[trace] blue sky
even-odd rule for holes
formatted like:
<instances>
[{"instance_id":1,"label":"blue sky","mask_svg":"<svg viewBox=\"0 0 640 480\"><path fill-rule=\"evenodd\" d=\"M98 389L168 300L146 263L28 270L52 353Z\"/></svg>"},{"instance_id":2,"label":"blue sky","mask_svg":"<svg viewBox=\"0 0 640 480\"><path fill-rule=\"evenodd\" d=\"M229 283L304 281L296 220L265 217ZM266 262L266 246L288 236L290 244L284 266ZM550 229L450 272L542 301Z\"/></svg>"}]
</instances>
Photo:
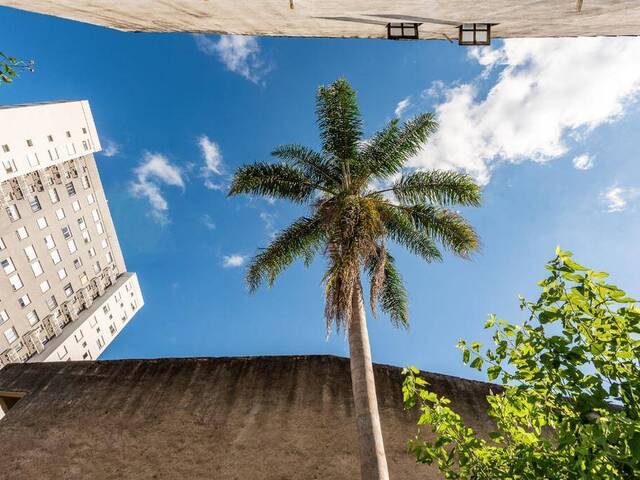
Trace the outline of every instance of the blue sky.
<instances>
[{"instance_id":1,"label":"blue sky","mask_svg":"<svg viewBox=\"0 0 640 480\"><path fill-rule=\"evenodd\" d=\"M343 335L327 336L323 318L322 261L307 270L297 263L270 288L249 296L244 284L242 263L302 210L284 203L245 198L227 198L224 190L234 169L244 163L268 159L272 148L285 142L318 146L314 115L315 88L344 75L357 90L368 136L396 115L406 118L423 110L437 111L443 128L411 164L415 167L457 168L472 174L483 186L483 207L464 212L482 236L483 249L471 262L447 256L441 264L426 264L399 250L395 253L410 294L411 330L395 330L384 317L369 320L374 361L473 377L474 373L462 365L455 344L459 338L486 339L482 326L489 312L513 321L522 319L516 295L537 296L535 282L544 276L544 262L552 257L556 244L573 251L580 262L612 273L613 280L637 298L640 285L640 166L640 105L639 39L587 39L506 41L484 50L467 50L445 41L417 42L278 38L196 37L186 34L132 34L1 8L2 34L0 49L22 58L35 59L37 71L0 90L1 104L63 99L89 99L105 151L96 157L128 269L138 273L147 305L101 356L105 359L133 357L348 353Z\"/></svg>"}]
</instances>

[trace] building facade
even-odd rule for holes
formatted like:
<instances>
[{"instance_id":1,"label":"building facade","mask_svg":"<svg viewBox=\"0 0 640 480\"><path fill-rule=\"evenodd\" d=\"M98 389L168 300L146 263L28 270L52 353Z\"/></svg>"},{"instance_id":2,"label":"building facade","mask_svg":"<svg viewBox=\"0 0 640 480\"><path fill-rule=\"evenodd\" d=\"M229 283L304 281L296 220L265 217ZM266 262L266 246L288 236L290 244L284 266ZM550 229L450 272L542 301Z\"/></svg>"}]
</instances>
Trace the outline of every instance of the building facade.
<instances>
[{"instance_id":1,"label":"building facade","mask_svg":"<svg viewBox=\"0 0 640 480\"><path fill-rule=\"evenodd\" d=\"M388 26L397 24L416 25L418 33L415 37L423 39L456 40L462 25L491 24L492 37L501 38L640 35L640 2L636 0L486 0L479 1L461 0L322 0L266 0L242 2L225 0L103 0L0 0L1 5L127 31L164 32L176 31L199 33L348 38L390 38Z\"/></svg>"},{"instance_id":2,"label":"building facade","mask_svg":"<svg viewBox=\"0 0 640 480\"><path fill-rule=\"evenodd\" d=\"M65 101L0 107L0 248L0 368L13 363L96 359L144 303L136 275L127 271L93 155L101 149L88 101Z\"/></svg>"}]
</instances>

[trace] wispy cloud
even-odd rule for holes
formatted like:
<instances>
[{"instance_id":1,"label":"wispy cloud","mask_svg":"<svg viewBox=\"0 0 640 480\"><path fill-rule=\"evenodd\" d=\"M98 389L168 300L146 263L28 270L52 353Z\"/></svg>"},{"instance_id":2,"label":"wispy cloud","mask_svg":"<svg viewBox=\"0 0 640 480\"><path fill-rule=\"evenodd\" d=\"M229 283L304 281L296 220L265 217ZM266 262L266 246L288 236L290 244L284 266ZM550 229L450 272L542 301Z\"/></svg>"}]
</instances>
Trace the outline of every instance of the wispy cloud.
<instances>
[{"instance_id":1,"label":"wispy cloud","mask_svg":"<svg viewBox=\"0 0 640 480\"><path fill-rule=\"evenodd\" d=\"M163 225L170 222L168 214L168 203L160 188L163 186L172 186L184 189L185 183L180 168L170 162L167 157L159 153L148 152L144 152L142 162L134 171L135 179L130 186L130 191L134 197L146 199L149 203L151 208L150 214L154 220Z\"/></svg>"},{"instance_id":2,"label":"wispy cloud","mask_svg":"<svg viewBox=\"0 0 640 480\"><path fill-rule=\"evenodd\" d=\"M204 184L206 188L213 190L220 190L224 189L224 184L219 182L213 181L215 177L223 175L224 171L223 157L217 143L209 139L206 135L201 135L198 140L198 144L200 148L204 163L200 170L200 174L204 179Z\"/></svg>"},{"instance_id":3,"label":"wispy cloud","mask_svg":"<svg viewBox=\"0 0 640 480\"><path fill-rule=\"evenodd\" d=\"M269 236L272 240L274 238L277 232L275 228L275 221L277 214L265 212L261 212L260 217Z\"/></svg>"},{"instance_id":4,"label":"wispy cloud","mask_svg":"<svg viewBox=\"0 0 640 480\"><path fill-rule=\"evenodd\" d=\"M585 136L598 127L622 116L637 98L640 91L640 69L636 66L640 54L640 38L610 38L540 39L507 39L501 46L471 49L470 58L484 67L484 72L471 83L451 86L444 90L444 100L435 107L441 129L412 161L413 167L459 169L472 175L482 184L488 183L493 169L501 162L518 163L527 160L542 162L557 158L567 153L570 142ZM499 69L497 80L485 96L481 96L485 83L495 76L488 73Z\"/></svg>"},{"instance_id":5,"label":"wispy cloud","mask_svg":"<svg viewBox=\"0 0 640 480\"><path fill-rule=\"evenodd\" d=\"M216 225L209 214L204 214L201 219L202 222L205 228L209 230L214 230L216 229Z\"/></svg>"},{"instance_id":6,"label":"wispy cloud","mask_svg":"<svg viewBox=\"0 0 640 480\"><path fill-rule=\"evenodd\" d=\"M269 68L261 56L261 49L257 39L251 36L229 35L220 36L218 40L214 40L202 34L194 34L196 44L199 50L208 55L215 56L225 65L228 70L239 74L251 82L258 84L268 72Z\"/></svg>"},{"instance_id":7,"label":"wispy cloud","mask_svg":"<svg viewBox=\"0 0 640 480\"><path fill-rule=\"evenodd\" d=\"M606 206L606 210L611 213L623 211L627 209L631 200L634 199L640 195L640 190L638 189L614 186L601 193L601 198L604 202Z\"/></svg>"},{"instance_id":8,"label":"wispy cloud","mask_svg":"<svg viewBox=\"0 0 640 480\"><path fill-rule=\"evenodd\" d=\"M401 118L404 113L411 105L411 97L407 97L398 102L398 103L394 111L394 113L395 117L400 118Z\"/></svg>"},{"instance_id":9,"label":"wispy cloud","mask_svg":"<svg viewBox=\"0 0 640 480\"><path fill-rule=\"evenodd\" d=\"M103 142L103 146L101 154L106 157L112 157L117 155L120 151L120 146L115 142L106 138Z\"/></svg>"},{"instance_id":10,"label":"wispy cloud","mask_svg":"<svg viewBox=\"0 0 640 480\"><path fill-rule=\"evenodd\" d=\"M588 170L592 168L594 164L593 157L588 154L582 154L575 157L572 162L575 168L579 170Z\"/></svg>"},{"instance_id":11,"label":"wispy cloud","mask_svg":"<svg viewBox=\"0 0 640 480\"><path fill-rule=\"evenodd\" d=\"M242 266L247 262L247 257L239 254L234 254L223 257L223 268L237 268Z\"/></svg>"}]
</instances>

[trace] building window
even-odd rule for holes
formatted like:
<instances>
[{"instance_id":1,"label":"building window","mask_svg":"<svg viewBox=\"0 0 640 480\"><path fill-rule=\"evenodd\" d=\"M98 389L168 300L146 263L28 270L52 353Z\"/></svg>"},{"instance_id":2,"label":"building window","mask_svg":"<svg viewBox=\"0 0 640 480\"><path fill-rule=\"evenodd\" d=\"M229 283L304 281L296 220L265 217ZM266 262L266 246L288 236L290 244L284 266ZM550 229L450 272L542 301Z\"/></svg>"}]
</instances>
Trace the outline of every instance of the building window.
<instances>
[{"instance_id":1,"label":"building window","mask_svg":"<svg viewBox=\"0 0 640 480\"><path fill-rule=\"evenodd\" d=\"M48 224L45 217L41 217L37 219L37 224L40 230L41 230L45 229L48 225Z\"/></svg>"},{"instance_id":2,"label":"building window","mask_svg":"<svg viewBox=\"0 0 640 480\"><path fill-rule=\"evenodd\" d=\"M16 291L22 288L23 284L19 275L17 273L8 278L11 284L14 291Z\"/></svg>"},{"instance_id":3,"label":"building window","mask_svg":"<svg viewBox=\"0 0 640 480\"><path fill-rule=\"evenodd\" d=\"M97 339L97 345L99 350L100 350L104 347L105 343L104 339L101 335L101 337Z\"/></svg>"},{"instance_id":4,"label":"building window","mask_svg":"<svg viewBox=\"0 0 640 480\"><path fill-rule=\"evenodd\" d=\"M36 152L28 152L27 154L27 158L28 162L31 167L35 167L39 165L40 163L38 156Z\"/></svg>"},{"instance_id":5,"label":"building window","mask_svg":"<svg viewBox=\"0 0 640 480\"><path fill-rule=\"evenodd\" d=\"M54 248L55 248L55 242L52 236L53 235L46 235L44 239L47 247L50 250Z\"/></svg>"},{"instance_id":6,"label":"building window","mask_svg":"<svg viewBox=\"0 0 640 480\"><path fill-rule=\"evenodd\" d=\"M64 226L63 226L61 230L63 235L65 239L68 239L72 237L72 233L68 225Z\"/></svg>"},{"instance_id":7,"label":"building window","mask_svg":"<svg viewBox=\"0 0 640 480\"><path fill-rule=\"evenodd\" d=\"M98 222L100 220L100 216L98 211L97 209L93 209L92 212L92 217L94 221L94 222Z\"/></svg>"},{"instance_id":8,"label":"building window","mask_svg":"<svg viewBox=\"0 0 640 480\"><path fill-rule=\"evenodd\" d=\"M62 269L58 270L57 274L60 280L61 280L67 277L67 273L65 268L60 268Z\"/></svg>"},{"instance_id":9,"label":"building window","mask_svg":"<svg viewBox=\"0 0 640 480\"><path fill-rule=\"evenodd\" d=\"M94 195L93 194L89 194L88 196L87 194L87 200L88 204L93 204L95 201Z\"/></svg>"},{"instance_id":10,"label":"building window","mask_svg":"<svg viewBox=\"0 0 640 480\"><path fill-rule=\"evenodd\" d=\"M46 302L47 306L51 312L57 308L58 304L55 298L55 296L51 296Z\"/></svg>"},{"instance_id":11,"label":"building window","mask_svg":"<svg viewBox=\"0 0 640 480\"><path fill-rule=\"evenodd\" d=\"M14 160L12 159L8 159L2 161L3 166L5 170L5 173L9 174L17 172L17 168Z\"/></svg>"},{"instance_id":12,"label":"building window","mask_svg":"<svg viewBox=\"0 0 640 480\"><path fill-rule=\"evenodd\" d=\"M49 188L48 193L52 204L58 203L60 199L56 189L53 187L51 188Z\"/></svg>"},{"instance_id":13,"label":"building window","mask_svg":"<svg viewBox=\"0 0 640 480\"><path fill-rule=\"evenodd\" d=\"M23 308L30 304L31 302L30 298L28 294L26 294L18 298L18 302L22 308Z\"/></svg>"},{"instance_id":14,"label":"building window","mask_svg":"<svg viewBox=\"0 0 640 480\"><path fill-rule=\"evenodd\" d=\"M41 282L40 285L41 292L44 293L50 290L50 286L49 282L45 280L46 281Z\"/></svg>"},{"instance_id":15,"label":"building window","mask_svg":"<svg viewBox=\"0 0 640 480\"><path fill-rule=\"evenodd\" d=\"M55 249L50 252L50 253L52 260L54 264L57 264L61 262L61 258L59 253L57 249Z\"/></svg>"},{"instance_id":16,"label":"building window","mask_svg":"<svg viewBox=\"0 0 640 480\"><path fill-rule=\"evenodd\" d=\"M43 272L42 266L41 266L40 262L36 260L37 261L35 261L31 263L31 267L35 277L36 277L40 276Z\"/></svg>"},{"instance_id":17,"label":"building window","mask_svg":"<svg viewBox=\"0 0 640 480\"><path fill-rule=\"evenodd\" d=\"M47 138L49 142L53 142L53 140L54 140L52 135L47 135Z\"/></svg>"},{"instance_id":18,"label":"building window","mask_svg":"<svg viewBox=\"0 0 640 480\"><path fill-rule=\"evenodd\" d=\"M27 314L27 318L29 322L30 325L33 326L38 323L40 319L35 310L33 310Z\"/></svg>"},{"instance_id":19,"label":"building window","mask_svg":"<svg viewBox=\"0 0 640 480\"><path fill-rule=\"evenodd\" d=\"M76 191L73 182L68 182L65 186L66 189L69 196L72 196L76 194Z\"/></svg>"},{"instance_id":20,"label":"building window","mask_svg":"<svg viewBox=\"0 0 640 480\"><path fill-rule=\"evenodd\" d=\"M70 131L66 131L66 134L67 138L71 138L71 133Z\"/></svg>"},{"instance_id":21,"label":"building window","mask_svg":"<svg viewBox=\"0 0 640 480\"><path fill-rule=\"evenodd\" d=\"M26 255L28 260L31 261L35 260L37 257L37 255L33 246L31 245L30 245L24 248L25 255Z\"/></svg>"},{"instance_id":22,"label":"building window","mask_svg":"<svg viewBox=\"0 0 640 480\"><path fill-rule=\"evenodd\" d=\"M469 46L476 45L489 45L491 40L491 24L481 23L474 23L472 24L463 24L459 26L459 45L465 45Z\"/></svg>"},{"instance_id":23,"label":"building window","mask_svg":"<svg viewBox=\"0 0 640 480\"><path fill-rule=\"evenodd\" d=\"M83 330L79 329L74 333L74 336L76 340L77 343L80 343L84 336L82 331Z\"/></svg>"},{"instance_id":24,"label":"building window","mask_svg":"<svg viewBox=\"0 0 640 480\"><path fill-rule=\"evenodd\" d=\"M108 243L106 238L103 238L101 242L101 245L103 249L109 248L108 247Z\"/></svg>"},{"instance_id":25,"label":"building window","mask_svg":"<svg viewBox=\"0 0 640 480\"><path fill-rule=\"evenodd\" d=\"M65 213L63 209L61 208L60 208L56 210L56 217L59 219L57 220L61 220L65 218Z\"/></svg>"},{"instance_id":26,"label":"building window","mask_svg":"<svg viewBox=\"0 0 640 480\"><path fill-rule=\"evenodd\" d=\"M66 296L67 297L71 297L69 296L73 295L74 291L72 286L71 283L69 283L63 287L64 292Z\"/></svg>"},{"instance_id":27,"label":"building window","mask_svg":"<svg viewBox=\"0 0 640 480\"><path fill-rule=\"evenodd\" d=\"M85 230L85 231L82 232L82 236L85 244L86 244L90 243L91 239L89 232Z\"/></svg>"},{"instance_id":28,"label":"building window","mask_svg":"<svg viewBox=\"0 0 640 480\"><path fill-rule=\"evenodd\" d=\"M16 270L11 258L7 258L0 261L0 265L4 270L5 274L10 274L14 272Z\"/></svg>"},{"instance_id":29,"label":"building window","mask_svg":"<svg viewBox=\"0 0 640 480\"><path fill-rule=\"evenodd\" d=\"M27 146L32 147L33 145L33 141L30 139L28 139L26 140Z\"/></svg>"},{"instance_id":30,"label":"building window","mask_svg":"<svg viewBox=\"0 0 640 480\"><path fill-rule=\"evenodd\" d=\"M84 359L82 360L91 359L93 358L90 355L90 351L89 353L88 351L84 353L82 357Z\"/></svg>"},{"instance_id":31,"label":"building window","mask_svg":"<svg viewBox=\"0 0 640 480\"><path fill-rule=\"evenodd\" d=\"M6 310L2 309L4 310L0 310L0 324L1 324L9 320L9 316L6 311Z\"/></svg>"},{"instance_id":32,"label":"building window","mask_svg":"<svg viewBox=\"0 0 640 480\"><path fill-rule=\"evenodd\" d=\"M104 305L103 308L103 313L106 314L110 311L110 309L108 305Z\"/></svg>"},{"instance_id":33,"label":"building window","mask_svg":"<svg viewBox=\"0 0 640 480\"><path fill-rule=\"evenodd\" d=\"M86 225L84 218L85 217L81 217L77 219L77 220L79 227L80 230L83 231L87 228Z\"/></svg>"},{"instance_id":34,"label":"building window","mask_svg":"<svg viewBox=\"0 0 640 480\"><path fill-rule=\"evenodd\" d=\"M64 345L63 345L58 349L57 353L58 357L60 360L64 358L68 355L68 350L66 346Z\"/></svg>"},{"instance_id":35,"label":"building window","mask_svg":"<svg viewBox=\"0 0 640 480\"><path fill-rule=\"evenodd\" d=\"M117 332L117 330L114 324L111 324L109 327L110 332L112 336L115 336Z\"/></svg>"},{"instance_id":36,"label":"building window","mask_svg":"<svg viewBox=\"0 0 640 480\"><path fill-rule=\"evenodd\" d=\"M87 129L84 127L82 127L82 132L83 134L87 134Z\"/></svg>"},{"instance_id":37,"label":"building window","mask_svg":"<svg viewBox=\"0 0 640 480\"><path fill-rule=\"evenodd\" d=\"M96 228L99 235L103 234L104 232L104 228L102 222L97 222L96 224Z\"/></svg>"},{"instance_id":38,"label":"building window","mask_svg":"<svg viewBox=\"0 0 640 480\"><path fill-rule=\"evenodd\" d=\"M80 258L77 258L73 260L73 262L75 269L79 269L82 265L82 262Z\"/></svg>"},{"instance_id":39,"label":"building window","mask_svg":"<svg viewBox=\"0 0 640 480\"><path fill-rule=\"evenodd\" d=\"M31 207L32 212L36 212L40 210L42 208L38 198L35 194L30 198L29 202Z\"/></svg>"},{"instance_id":40,"label":"building window","mask_svg":"<svg viewBox=\"0 0 640 480\"><path fill-rule=\"evenodd\" d=\"M18 228L16 232L19 239L22 240L26 239L29 235L26 229L27 228L23 226L23 227Z\"/></svg>"},{"instance_id":41,"label":"building window","mask_svg":"<svg viewBox=\"0 0 640 480\"><path fill-rule=\"evenodd\" d=\"M90 327L92 328L96 326L97 324L97 319L94 317L92 317L89 322Z\"/></svg>"},{"instance_id":42,"label":"building window","mask_svg":"<svg viewBox=\"0 0 640 480\"><path fill-rule=\"evenodd\" d=\"M76 212L79 211L81 207L79 202L77 200L72 203L73 210Z\"/></svg>"},{"instance_id":43,"label":"building window","mask_svg":"<svg viewBox=\"0 0 640 480\"><path fill-rule=\"evenodd\" d=\"M90 150L89 149L88 143L84 140L82 140L83 149L86 151Z\"/></svg>"},{"instance_id":44,"label":"building window","mask_svg":"<svg viewBox=\"0 0 640 480\"><path fill-rule=\"evenodd\" d=\"M14 222L20 219L21 217L16 205L11 204L6 206L6 210L8 215L11 222Z\"/></svg>"},{"instance_id":45,"label":"building window","mask_svg":"<svg viewBox=\"0 0 640 480\"><path fill-rule=\"evenodd\" d=\"M82 285L86 285L88 282L88 278L86 271L81 274L80 279Z\"/></svg>"},{"instance_id":46,"label":"building window","mask_svg":"<svg viewBox=\"0 0 640 480\"><path fill-rule=\"evenodd\" d=\"M1 237L0 238L0 251L6 249L6 245Z\"/></svg>"},{"instance_id":47,"label":"building window","mask_svg":"<svg viewBox=\"0 0 640 480\"><path fill-rule=\"evenodd\" d=\"M110 251L108 251L106 256L107 258L107 262L110 264L114 262L112 254Z\"/></svg>"},{"instance_id":48,"label":"building window","mask_svg":"<svg viewBox=\"0 0 640 480\"><path fill-rule=\"evenodd\" d=\"M419 33L418 28L420 24L418 23L388 23L387 26L387 33L388 39L394 40L419 39Z\"/></svg>"},{"instance_id":49,"label":"building window","mask_svg":"<svg viewBox=\"0 0 640 480\"><path fill-rule=\"evenodd\" d=\"M10 150L9 145L5 144L2 145L2 150L4 153L8 153Z\"/></svg>"},{"instance_id":50,"label":"building window","mask_svg":"<svg viewBox=\"0 0 640 480\"><path fill-rule=\"evenodd\" d=\"M68 155L72 155L76 153L75 144L71 142L69 142L66 144L66 148Z\"/></svg>"},{"instance_id":51,"label":"building window","mask_svg":"<svg viewBox=\"0 0 640 480\"><path fill-rule=\"evenodd\" d=\"M94 273L98 274L101 270L101 267L99 262L97 262L93 265Z\"/></svg>"},{"instance_id":52,"label":"building window","mask_svg":"<svg viewBox=\"0 0 640 480\"><path fill-rule=\"evenodd\" d=\"M77 247L75 242L73 239L69 239L67 243L70 254L72 254L76 252L77 251Z\"/></svg>"},{"instance_id":53,"label":"building window","mask_svg":"<svg viewBox=\"0 0 640 480\"><path fill-rule=\"evenodd\" d=\"M18 339L18 337L14 329L15 328L10 328L6 330L5 329L4 335L6 339L10 344L14 342Z\"/></svg>"},{"instance_id":54,"label":"building window","mask_svg":"<svg viewBox=\"0 0 640 480\"><path fill-rule=\"evenodd\" d=\"M84 175L83 177L82 175L82 184L84 189L86 189L90 188L90 185L88 176Z\"/></svg>"},{"instance_id":55,"label":"building window","mask_svg":"<svg viewBox=\"0 0 640 480\"><path fill-rule=\"evenodd\" d=\"M91 247L88 251L88 253L90 257L94 257L96 254L96 252L94 247Z\"/></svg>"}]
</instances>

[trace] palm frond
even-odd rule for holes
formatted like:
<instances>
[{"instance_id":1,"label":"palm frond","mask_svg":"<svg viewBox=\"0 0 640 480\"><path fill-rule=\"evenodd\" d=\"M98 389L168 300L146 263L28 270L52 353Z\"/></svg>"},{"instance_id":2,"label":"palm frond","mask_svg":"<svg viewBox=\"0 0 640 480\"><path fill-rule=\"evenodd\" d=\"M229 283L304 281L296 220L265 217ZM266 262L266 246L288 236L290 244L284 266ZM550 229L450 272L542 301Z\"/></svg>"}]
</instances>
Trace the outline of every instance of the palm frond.
<instances>
[{"instance_id":1,"label":"palm frond","mask_svg":"<svg viewBox=\"0 0 640 480\"><path fill-rule=\"evenodd\" d=\"M349 163L356 160L358 145L362 135L362 124L355 92L345 79L340 79L329 86L323 86L318 89L316 107L318 125L324 151L338 160L347 177L349 174Z\"/></svg>"},{"instance_id":2,"label":"palm frond","mask_svg":"<svg viewBox=\"0 0 640 480\"><path fill-rule=\"evenodd\" d=\"M405 163L420 150L430 136L437 130L438 126L433 113L425 113L417 116L400 126L397 119L391 120L387 126L376 134L367 144L360 154L360 176L374 177L381 179L387 179L400 172Z\"/></svg>"},{"instance_id":3,"label":"palm frond","mask_svg":"<svg viewBox=\"0 0 640 480\"><path fill-rule=\"evenodd\" d=\"M441 260L442 256L433 239L423 230L417 228L408 214L398 209L381 207L384 217L384 225L387 231L387 236L397 243L405 248L412 253L421 257L428 262L437 261Z\"/></svg>"},{"instance_id":4,"label":"palm frond","mask_svg":"<svg viewBox=\"0 0 640 480\"><path fill-rule=\"evenodd\" d=\"M374 304L379 304L382 310L388 315L395 326L399 326L408 327L409 318L408 313L408 295L401 276L396 268L394 257L385 250L380 252L380 255L373 256L367 264L367 268L371 281L372 285L379 282L379 287L374 291L372 287L370 301ZM373 279L379 275L380 270L382 272L380 281ZM375 312L374 307L371 310Z\"/></svg>"},{"instance_id":5,"label":"palm frond","mask_svg":"<svg viewBox=\"0 0 640 480\"><path fill-rule=\"evenodd\" d=\"M288 144L277 147L272 153L272 155L282 160L290 162L295 166L303 170L306 175L317 183L324 185L331 188L341 184L340 174L323 155L305 146L294 144Z\"/></svg>"},{"instance_id":6,"label":"palm frond","mask_svg":"<svg viewBox=\"0 0 640 480\"><path fill-rule=\"evenodd\" d=\"M278 234L268 247L260 252L252 259L247 272L246 280L251 291L255 291L261 284L265 282L272 286L277 276L298 258L302 258L307 265L315 253L321 248L324 234L322 227L322 217L316 216L312 218L302 217Z\"/></svg>"},{"instance_id":7,"label":"palm frond","mask_svg":"<svg viewBox=\"0 0 640 480\"><path fill-rule=\"evenodd\" d=\"M446 208L426 205L414 205L410 206L401 206L393 207L401 209L407 213L413 221L416 228L421 230L431 237L436 239L447 249L459 256L467 258L475 251L479 249L480 241L476 232L463 216Z\"/></svg>"},{"instance_id":8,"label":"palm frond","mask_svg":"<svg viewBox=\"0 0 640 480\"><path fill-rule=\"evenodd\" d=\"M392 192L401 204L417 204L425 202L442 205L480 206L481 192L479 187L470 176L459 172L439 170L429 170L427 171L418 171L404 175L389 188L375 193Z\"/></svg>"},{"instance_id":9,"label":"palm frond","mask_svg":"<svg viewBox=\"0 0 640 480\"><path fill-rule=\"evenodd\" d=\"M259 162L238 168L234 175L228 195L247 194L252 194L285 199L300 203L304 202L311 197L315 189L322 188L305 175L303 171L298 168L284 163L273 164Z\"/></svg>"}]
</instances>

